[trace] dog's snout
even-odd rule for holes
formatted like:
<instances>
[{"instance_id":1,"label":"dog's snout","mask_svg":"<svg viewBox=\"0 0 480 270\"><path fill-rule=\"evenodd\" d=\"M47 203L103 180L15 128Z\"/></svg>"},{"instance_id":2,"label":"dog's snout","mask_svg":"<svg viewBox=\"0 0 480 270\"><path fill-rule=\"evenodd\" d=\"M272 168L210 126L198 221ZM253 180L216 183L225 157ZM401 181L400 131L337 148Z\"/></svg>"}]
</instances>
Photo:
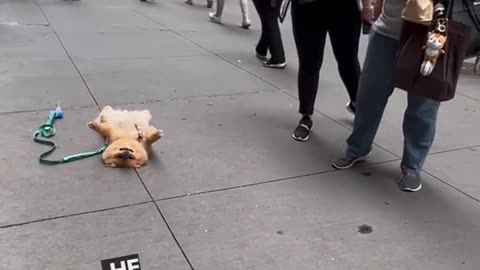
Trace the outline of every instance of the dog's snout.
<instances>
[{"instance_id":1,"label":"dog's snout","mask_svg":"<svg viewBox=\"0 0 480 270\"><path fill-rule=\"evenodd\" d=\"M124 150L123 151L119 153L116 155L114 156L118 159L126 160L129 159L133 159L134 156L133 156L131 152L133 151Z\"/></svg>"}]
</instances>

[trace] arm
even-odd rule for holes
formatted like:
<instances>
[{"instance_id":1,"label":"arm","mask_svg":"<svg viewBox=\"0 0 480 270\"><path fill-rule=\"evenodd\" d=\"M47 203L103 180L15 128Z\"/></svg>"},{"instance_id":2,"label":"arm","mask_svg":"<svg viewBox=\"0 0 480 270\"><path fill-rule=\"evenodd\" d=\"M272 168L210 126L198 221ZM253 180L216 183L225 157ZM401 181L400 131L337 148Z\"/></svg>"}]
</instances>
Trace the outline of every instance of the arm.
<instances>
[{"instance_id":1,"label":"arm","mask_svg":"<svg viewBox=\"0 0 480 270\"><path fill-rule=\"evenodd\" d=\"M372 0L361 0L362 6L362 10L371 6L372 4Z\"/></svg>"},{"instance_id":2,"label":"arm","mask_svg":"<svg viewBox=\"0 0 480 270\"><path fill-rule=\"evenodd\" d=\"M384 0L376 0L374 4L374 20L377 20L382 12L383 8Z\"/></svg>"}]
</instances>

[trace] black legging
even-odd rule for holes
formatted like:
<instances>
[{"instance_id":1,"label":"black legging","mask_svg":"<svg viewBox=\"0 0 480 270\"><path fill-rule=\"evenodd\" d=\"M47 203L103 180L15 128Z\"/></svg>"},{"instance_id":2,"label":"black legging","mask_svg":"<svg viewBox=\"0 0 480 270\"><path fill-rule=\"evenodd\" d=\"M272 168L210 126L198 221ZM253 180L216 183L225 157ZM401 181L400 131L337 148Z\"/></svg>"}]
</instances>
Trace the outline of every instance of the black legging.
<instances>
[{"instance_id":1,"label":"black legging","mask_svg":"<svg viewBox=\"0 0 480 270\"><path fill-rule=\"evenodd\" d=\"M351 101L355 103L359 78L361 70L358 58L358 48L361 29L361 22L360 13L355 0L351 0L343 1L339 0L329 1L317 0L313 3L299 4L297 0L292 0L292 4L291 8L293 31L299 60L298 83L298 87L300 104L299 112L303 115L309 115L313 114L315 101L319 82L319 73L322 65L327 32L329 33L332 47L338 66L339 73L344 84L347 90Z\"/></svg>"},{"instance_id":2,"label":"black legging","mask_svg":"<svg viewBox=\"0 0 480 270\"><path fill-rule=\"evenodd\" d=\"M281 63L285 62L285 56L278 19L282 0L252 0L258 13L260 18L262 27L262 31L260 39L256 48L256 52L262 55L267 55L268 50L270 51L272 63Z\"/></svg>"}]
</instances>

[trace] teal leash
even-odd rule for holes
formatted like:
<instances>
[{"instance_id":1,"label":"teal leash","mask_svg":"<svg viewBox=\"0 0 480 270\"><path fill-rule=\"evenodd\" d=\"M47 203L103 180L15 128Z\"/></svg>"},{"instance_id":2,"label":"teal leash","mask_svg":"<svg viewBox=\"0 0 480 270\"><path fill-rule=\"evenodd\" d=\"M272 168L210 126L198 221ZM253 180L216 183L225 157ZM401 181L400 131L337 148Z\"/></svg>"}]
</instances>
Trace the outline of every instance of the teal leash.
<instances>
[{"instance_id":1,"label":"teal leash","mask_svg":"<svg viewBox=\"0 0 480 270\"><path fill-rule=\"evenodd\" d=\"M41 125L33 134L33 139L36 143L48 146L51 148L46 151L39 156L39 162L43 164L54 165L66 163L78 160L84 159L98 155L104 152L107 146L104 146L95 151L84 152L71 155L58 159L48 159L47 157L52 154L56 150L56 146L54 142L46 139L50 138L56 135L56 129L54 124L57 119L63 119L63 112L59 105L57 105L55 111L50 111L48 118L45 124Z\"/></svg>"}]
</instances>

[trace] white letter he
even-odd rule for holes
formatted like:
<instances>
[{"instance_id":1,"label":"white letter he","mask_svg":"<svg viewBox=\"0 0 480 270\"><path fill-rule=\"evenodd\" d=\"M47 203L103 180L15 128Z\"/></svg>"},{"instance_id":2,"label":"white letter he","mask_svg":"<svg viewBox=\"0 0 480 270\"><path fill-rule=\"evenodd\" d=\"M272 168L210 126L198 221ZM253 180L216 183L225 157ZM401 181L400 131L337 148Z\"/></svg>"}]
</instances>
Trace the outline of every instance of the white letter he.
<instances>
[{"instance_id":1,"label":"white letter he","mask_svg":"<svg viewBox=\"0 0 480 270\"><path fill-rule=\"evenodd\" d=\"M128 270L125 267L125 261L121 261L120 266L120 268L116 268L115 265L115 263L110 263L110 269L113 270Z\"/></svg>"},{"instance_id":2,"label":"white letter he","mask_svg":"<svg viewBox=\"0 0 480 270\"><path fill-rule=\"evenodd\" d=\"M137 263L139 262L138 258L136 258L134 259L128 260L127 262L128 270L133 270L138 269L141 267L138 264L134 265L132 264Z\"/></svg>"}]
</instances>

